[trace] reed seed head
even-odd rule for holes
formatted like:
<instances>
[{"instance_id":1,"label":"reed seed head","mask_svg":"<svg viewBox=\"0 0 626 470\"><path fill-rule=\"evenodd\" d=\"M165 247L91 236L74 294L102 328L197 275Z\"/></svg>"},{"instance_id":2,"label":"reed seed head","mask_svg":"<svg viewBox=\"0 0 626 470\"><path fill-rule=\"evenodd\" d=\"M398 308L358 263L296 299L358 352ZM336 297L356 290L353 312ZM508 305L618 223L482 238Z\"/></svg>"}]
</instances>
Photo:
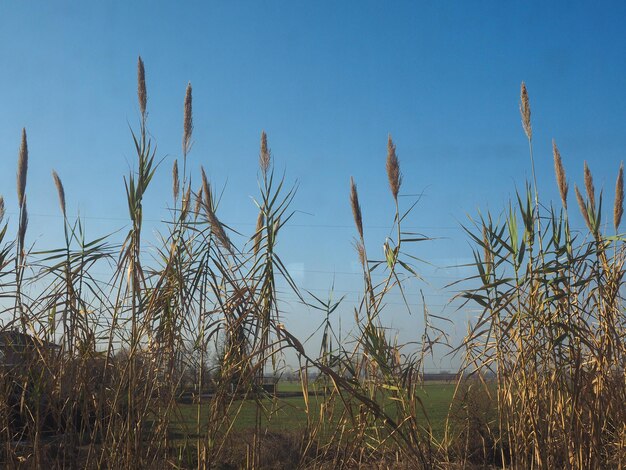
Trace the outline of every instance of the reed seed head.
<instances>
[{"instance_id":1,"label":"reed seed head","mask_svg":"<svg viewBox=\"0 0 626 470\"><path fill-rule=\"evenodd\" d=\"M491 268L493 260L491 249L491 245L489 241L487 227L483 224L482 233L483 239L484 257L484 261L486 265L488 270Z\"/></svg>"},{"instance_id":2,"label":"reed seed head","mask_svg":"<svg viewBox=\"0 0 626 470\"><path fill-rule=\"evenodd\" d=\"M175 200L178 198L179 193L179 189L180 183L179 179L178 164L177 159L175 159L174 162L172 170L173 188L173 196Z\"/></svg>"},{"instance_id":3,"label":"reed seed head","mask_svg":"<svg viewBox=\"0 0 626 470\"><path fill-rule=\"evenodd\" d=\"M587 194L588 198L592 208L595 208L595 191L592 174L588 166L586 160L584 163L584 179L585 187Z\"/></svg>"},{"instance_id":4,"label":"reed seed head","mask_svg":"<svg viewBox=\"0 0 626 470\"><path fill-rule=\"evenodd\" d=\"M193 129L192 101L192 86L189 82L186 89L184 104L184 111L183 140L182 145L183 151L183 155L187 155L191 147L191 141Z\"/></svg>"},{"instance_id":5,"label":"reed seed head","mask_svg":"<svg viewBox=\"0 0 626 470\"><path fill-rule=\"evenodd\" d=\"M23 203L21 206L21 215L18 232L19 246L21 250L23 256L24 250L24 244L25 236L28 224L28 214L27 210L26 197L24 197Z\"/></svg>"},{"instance_id":6,"label":"reed seed head","mask_svg":"<svg viewBox=\"0 0 626 470\"><path fill-rule=\"evenodd\" d=\"M357 188L353 178L351 176L350 183L350 200L353 216L360 238L363 239L363 235L362 216L361 210L359 202Z\"/></svg>"},{"instance_id":7,"label":"reed seed head","mask_svg":"<svg viewBox=\"0 0 626 470\"><path fill-rule=\"evenodd\" d=\"M218 240L228 251L232 253L232 245L224 229L222 224L216 216L213 206L210 184L203 167L201 167L202 191L204 198L205 213L211 228L212 233L216 236Z\"/></svg>"},{"instance_id":8,"label":"reed seed head","mask_svg":"<svg viewBox=\"0 0 626 470\"><path fill-rule=\"evenodd\" d=\"M27 135L24 127L22 131L21 143L19 151L18 160L17 183L17 189L18 203L20 207L25 203L25 192L27 179L28 165L28 152Z\"/></svg>"},{"instance_id":9,"label":"reed seed head","mask_svg":"<svg viewBox=\"0 0 626 470\"><path fill-rule=\"evenodd\" d=\"M217 239L222 245L226 249L232 254L232 245L230 240L226 233L222 224L217 217L212 207L208 206L205 209L208 221L211 228L211 232L215 235Z\"/></svg>"},{"instance_id":10,"label":"reed seed head","mask_svg":"<svg viewBox=\"0 0 626 470\"><path fill-rule=\"evenodd\" d=\"M0 198L0 223L3 219L5 214L5 206L4 199L1 195Z\"/></svg>"},{"instance_id":11,"label":"reed seed head","mask_svg":"<svg viewBox=\"0 0 626 470\"><path fill-rule=\"evenodd\" d=\"M143 61L140 55L138 58L138 100L141 114L144 119L146 115L147 99L147 95L145 77L145 70Z\"/></svg>"},{"instance_id":12,"label":"reed seed head","mask_svg":"<svg viewBox=\"0 0 626 470\"><path fill-rule=\"evenodd\" d=\"M529 141L533 140L532 139L531 112L528 94L526 86L524 82L521 83L520 102L520 112L522 120L523 127Z\"/></svg>"},{"instance_id":13,"label":"reed seed head","mask_svg":"<svg viewBox=\"0 0 626 470\"><path fill-rule=\"evenodd\" d=\"M567 209L567 203L568 185L565 172L562 161L560 153L556 144L553 139L553 150L555 173L560 195L564 208Z\"/></svg>"},{"instance_id":14,"label":"reed seed head","mask_svg":"<svg viewBox=\"0 0 626 470\"><path fill-rule=\"evenodd\" d=\"M199 213L202 205L203 199L203 191L202 187L201 187L196 194L196 199L195 204L194 211L196 218Z\"/></svg>"},{"instance_id":15,"label":"reed seed head","mask_svg":"<svg viewBox=\"0 0 626 470\"><path fill-rule=\"evenodd\" d=\"M66 204L64 188L61 180L56 171L52 170L52 175L57 191L60 206L63 216L66 217Z\"/></svg>"},{"instance_id":16,"label":"reed seed head","mask_svg":"<svg viewBox=\"0 0 626 470\"><path fill-rule=\"evenodd\" d=\"M201 194L203 194L203 201L205 205L207 210L213 210L212 197L211 187L203 167L201 167L201 171L202 187Z\"/></svg>"},{"instance_id":17,"label":"reed seed head","mask_svg":"<svg viewBox=\"0 0 626 470\"><path fill-rule=\"evenodd\" d=\"M615 193L614 210L614 226L616 231L618 230L621 220L623 214L624 194L623 162L621 162L617 177Z\"/></svg>"},{"instance_id":18,"label":"reed seed head","mask_svg":"<svg viewBox=\"0 0 626 470\"><path fill-rule=\"evenodd\" d=\"M266 175L270 165L271 161L271 154L268 148L267 138L267 134L262 130L261 138L259 160L259 164L262 171L264 175Z\"/></svg>"},{"instance_id":19,"label":"reed seed head","mask_svg":"<svg viewBox=\"0 0 626 470\"><path fill-rule=\"evenodd\" d=\"M367 267L366 266L366 257L365 248L364 244L362 240L356 240L354 244L358 254L359 261L363 268Z\"/></svg>"},{"instance_id":20,"label":"reed seed head","mask_svg":"<svg viewBox=\"0 0 626 470\"><path fill-rule=\"evenodd\" d=\"M578 204L582 215L584 219L585 223L589 230L593 232L593 229L589 218L589 214L584 199L577 186L575 184L575 192Z\"/></svg>"},{"instance_id":21,"label":"reed seed head","mask_svg":"<svg viewBox=\"0 0 626 470\"><path fill-rule=\"evenodd\" d=\"M396 147L393 142L391 135L388 136L386 168L389 184L393 196L396 201L402 181L402 177L399 166L399 161L396 152Z\"/></svg>"},{"instance_id":22,"label":"reed seed head","mask_svg":"<svg viewBox=\"0 0 626 470\"><path fill-rule=\"evenodd\" d=\"M254 255L257 255L258 251L260 250L263 234L262 230L265 225L265 217L262 208L259 212L257 219L256 224L253 247Z\"/></svg>"}]
</instances>

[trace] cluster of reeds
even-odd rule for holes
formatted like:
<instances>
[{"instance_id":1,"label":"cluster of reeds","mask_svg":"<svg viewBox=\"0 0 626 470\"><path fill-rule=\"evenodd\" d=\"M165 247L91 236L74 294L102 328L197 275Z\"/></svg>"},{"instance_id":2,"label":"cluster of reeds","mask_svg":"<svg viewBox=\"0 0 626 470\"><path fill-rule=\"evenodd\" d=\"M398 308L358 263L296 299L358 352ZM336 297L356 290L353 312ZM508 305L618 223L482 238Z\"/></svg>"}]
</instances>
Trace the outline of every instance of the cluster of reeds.
<instances>
[{"instance_id":1,"label":"cluster of reeds","mask_svg":"<svg viewBox=\"0 0 626 470\"><path fill-rule=\"evenodd\" d=\"M484 377L487 370L495 375L495 392L498 405L498 422L492 428L494 447L487 451L498 453L504 466L512 468L622 468L626 463L626 320L622 295L625 254L624 237L619 232L624 203L623 166L619 167L614 200L612 228L602 220L603 193L596 191L588 164L584 165L584 196L575 184L574 193L586 228L574 229L568 200L569 186L562 157L555 142L552 147L556 179L561 201L560 208L541 204L534 171L530 105L526 86L522 84L520 108L523 126L530 148L533 181L497 221L489 213L476 221L476 231L468 230L477 247L474 254L478 286L461 294L482 309L466 339L467 365Z\"/></svg>"},{"instance_id":2,"label":"cluster of reeds","mask_svg":"<svg viewBox=\"0 0 626 470\"><path fill-rule=\"evenodd\" d=\"M144 197L159 165L154 144L148 130L148 96L144 63L138 59L139 130L131 131L136 155L135 169L124 178L130 228L119 245L109 236L87 240L80 218L73 220L66 210L66 194L59 174L52 172L62 213L65 247L39 252L28 246L26 195L28 148L25 130L19 153L17 183L19 210L16 239L10 240L4 214L4 201L0 199L0 279L3 302L2 338L5 354L0 372L2 378L0 419L3 466L16 467L155 468L174 466L210 467L224 450L237 410L247 397L258 401L257 419L259 431L248 449L249 466L258 468L263 404L260 384L264 375L276 369L281 345L275 333L277 324L276 273L291 281L274 249L278 232L290 218L289 205L295 190L284 190L284 182L275 178L265 132L261 137L259 215L255 234L239 248L229 239L230 230L218 218L218 199L203 168L194 182L186 161L193 144L192 85L185 92L181 170L176 160L173 166L171 220L165 222L165 232L153 249L157 256L148 259L142 234ZM172 442L171 424L179 412L178 403L186 390L197 407L196 427Z\"/></svg>"},{"instance_id":3,"label":"cluster of reeds","mask_svg":"<svg viewBox=\"0 0 626 470\"><path fill-rule=\"evenodd\" d=\"M266 375L279 375L286 347L298 355L306 426L288 438L292 467L336 468L396 465L412 468L430 468L471 461L499 462L512 468L595 468L625 465L626 449L625 319L621 295L625 256L623 237L617 233L623 213L623 167L619 169L613 213L615 235L608 236L602 226L602 193L596 194L590 169L584 168L585 197L574 187L587 231L571 230L568 212L568 183L559 149L552 146L562 209L541 206L535 177L529 98L523 85L521 103L522 124L529 141L533 180L500 222L487 215L477 222L478 233L468 230L476 244L477 286L462 295L483 309L466 338L467 366L485 382L484 395L476 392L478 381L461 383L452 410L456 420L441 438L434 433L420 396L425 358L437 344L447 344L447 337L423 303L423 329L419 341L401 345L385 311L390 294L401 294L407 314L414 313L405 291L408 280L420 279L411 246L429 238L402 228L418 201L401 204L402 173L394 142L388 137L386 167L392 217L382 251L372 257L356 183L350 179L349 197L357 233L354 244L363 275L363 288L350 331L337 331L334 315L343 299L303 297L275 250L280 229L289 221L295 190L275 175L266 133L260 135L256 228L247 238L222 223L218 198L204 169L190 170L187 160L193 146L192 86L188 85L184 96L181 161L173 161L170 215L148 257L143 229L144 201L160 163L149 128L145 65L138 59L139 127L131 133L136 155L135 168L123 179L128 206L128 230L119 244L112 236L87 238L82 221L67 213L66 194L60 175L51 173L59 200L64 239L63 247L38 252L29 244L27 200L28 142L23 130L17 165L17 221L9 224L0 197L0 295L2 300L0 387L0 463L9 468L212 468L229 457L235 441L245 450L236 465L262 469L267 455L268 425L283 405L261 387ZM303 303L324 313L319 354L310 353L281 321L276 280L292 289ZM236 416L250 403L255 409L254 429L236 434ZM182 425L183 402L194 407L194 426ZM490 392L498 406L495 420L490 412ZM319 372L316 384L309 383L309 372Z\"/></svg>"},{"instance_id":4,"label":"cluster of reeds","mask_svg":"<svg viewBox=\"0 0 626 470\"><path fill-rule=\"evenodd\" d=\"M390 234L383 242L382 259L370 259L367 253L362 211L355 182L351 178L349 197L357 233L354 244L363 274L363 290L360 302L354 306L355 327L342 338L333 327L331 316L343 299L325 301L314 296L313 306L325 313L319 358L311 358L299 347L296 339L287 335L288 341L300 351L304 369L311 367L321 372L316 385L324 392L315 402L307 403L307 413L316 406L318 419L310 419L307 427L309 443L317 439L316 453L310 464L330 464L334 468L344 468L399 464L414 468L431 468L438 462L441 446L433 432L419 393L423 384L422 378L425 359L436 344L448 344L445 332L433 324L434 317L423 303L423 331L420 341L402 345L398 340L397 332L385 324L385 311L390 292L398 293L403 297L406 313L411 314L413 308L407 300L404 286L409 279L421 279L414 265L419 261L409 249L412 244L429 239L424 235L403 230L402 223L415 207L417 200L402 210L399 198L402 177L395 146L390 135L387 144L386 172L393 206L393 215ZM309 383L303 383L304 396L308 395Z\"/></svg>"}]
</instances>

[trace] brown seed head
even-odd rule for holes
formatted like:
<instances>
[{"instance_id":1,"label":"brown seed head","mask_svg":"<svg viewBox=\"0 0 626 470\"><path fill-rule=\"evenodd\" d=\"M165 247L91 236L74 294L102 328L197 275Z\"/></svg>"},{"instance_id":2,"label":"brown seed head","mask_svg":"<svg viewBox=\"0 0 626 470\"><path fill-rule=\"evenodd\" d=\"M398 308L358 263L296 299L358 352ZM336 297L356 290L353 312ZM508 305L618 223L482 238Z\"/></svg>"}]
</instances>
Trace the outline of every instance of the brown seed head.
<instances>
[{"instance_id":1,"label":"brown seed head","mask_svg":"<svg viewBox=\"0 0 626 470\"><path fill-rule=\"evenodd\" d=\"M484 257L484 261L487 266L488 271L491 267L493 259L492 256L491 247L488 235L487 228L484 224L482 230L483 239Z\"/></svg>"},{"instance_id":2,"label":"brown seed head","mask_svg":"<svg viewBox=\"0 0 626 470\"><path fill-rule=\"evenodd\" d=\"M23 257L24 251L24 244L25 236L28 224L28 214L27 210L26 197L24 197L23 203L21 207L21 216L18 233L19 245Z\"/></svg>"},{"instance_id":3,"label":"brown seed head","mask_svg":"<svg viewBox=\"0 0 626 470\"><path fill-rule=\"evenodd\" d=\"M25 198L25 192L27 179L28 165L28 150L27 137L25 129L24 127L22 131L21 143L19 151L18 161L17 182L17 189L18 203L20 207L24 204Z\"/></svg>"},{"instance_id":4,"label":"brown seed head","mask_svg":"<svg viewBox=\"0 0 626 470\"><path fill-rule=\"evenodd\" d=\"M213 210L211 187L203 167L201 167L202 191L204 198L203 202L207 209Z\"/></svg>"},{"instance_id":5,"label":"brown seed head","mask_svg":"<svg viewBox=\"0 0 626 470\"><path fill-rule=\"evenodd\" d=\"M147 98L144 63L140 55L138 58L138 98L141 115L145 119L146 114Z\"/></svg>"},{"instance_id":6,"label":"brown seed head","mask_svg":"<svg viewBox=\"0 0 626 470\"><path fill-rule=\"evenodd\" d=\"M197 217L200 211L202 205L203 199L203 191L202 187L201 187L196 194L196 198L195 205L194 209L195 217Z\"/></svg>"},{"instance_id":7,"label":"brown seed head","mask_svg":"<svg viewBox=\"0 0 626 470\"><path fill-rule=\"evenodd\" d=\"M614 206L614 226L616 231L618 230L621 220L623 214L624 192L623 162L621 162L616 183L615 197Z\"/></svg>"},{"instance_id":8,"label":"brown seed head","mask_svg":"<svg viewBox=\"0 0 626 470\"><path fill-rule=\"evenodd\" d=\"M520 101L520 112L522 120L523 127L529 141L532 140L531 113L528 94L525 83L523 81L521 84Z\"/></svg>"},{"instance_id":9,"label":"brown seed head","mask_svg":"<svg viewBox=\"0 0 626 470\"><path fill-rule=\"evenodd\" d=\"M60 206L63 216L66 217L66 205L64 188L61 180L56 171L53 170L52 173L53 180L57 190L59 201Z\"/></svg>"},{"instance_id":10,"label":"brown seed head","mask_svg":"<svg viewBox=\"0 0 626 470\"><path fill-rule=\"evenodd\" d=\"M191 147L191 141L193 129L192 101L192 88L191 83L188 83L186 90L185 98L184 103L184 114L183 139L182 143L183 155L187 155Z\"/></svg>"},{"instance_id":11,"label":"brown seed head","mask_svg":"<svg viewBox=\"0 0 626 470\"><path fill-rule=\"evenodd\" d=\"M271 161L271 154L268 148L266 131L262 131L261 138L259 160L260 168L264 174L267 174Z\"/></svg>"},{"instance_id":12,"label":"brown seed head","mask_svg":"<svg viewBox=\"0 0 626 470\"><path fill-rule=\"evenodd\" d=\"M396 147L393 142L390 134L388 137L387 151L388 150L386 163L386 167L389 184L393 197L397 201L398 194L402 181L402 176L399 167L399 161L396 152Z\"/></svg>"},{"instance_id":13,"label":"brown seed head","mask_svg":"<svg viewBox=\"0 0 626 470\"><path fill-rule=\"evenodd\" d=\"M359 241L355 241L354 245L357 251L358 255L359 261L364 268L365 268L366 264L366 259L365 248L362 240L357 240Z\"/></svg>"},{"instance_id":14,"label":"brown seed head","mask_svg":"<svg viewBox=\"0 0 626 470\"><path fill-rule=\"evenodd\" d=\"M360 238L363 239L362 215L358 197L357 188L353 178L351 176L350 183L350 200L353 216Z\"/></svg>"},{"instance_id":15,"label":"brown seed head","mask_svg":"<svg viewBox=\"0 0 626 470\"><path fill-rule=\"evenodd\" d=\"M175 200L178 198L179 192L179 187L180 183L179 179L178 166L177 159L175 159L174 162L172 170L173 188L173 196Z\"/></svg>"},{"instance_id":16,"label":"brown seed head","mask_svg":"<svg viewBox=\"0 0 626 470\"><path fill-rule=\"evenodd\" d=\"M211 228L211 232L215 235L217 239L222 245L226 249L232 254L232 245L226 233L222 224L217 217L212 207L208 206L205 209L207 219Z\"/></svg>"},{"instance_id":17,"label":"brown seed head","mask_svg":"<svg viewBox=\"0 0 626 470\"><path fill-rule=\"evenodd\" d=\"M259 210L259 212L256 223L256 227L255 231L253 249L255 256L260 249L263 235L263 229L265 225L265 218L263 210Z\"/></svg>"},{"instance_id":18,"label":"brown seed head","mask_svg":"<svg viewBox=\"0 0 626 470\"><path fill-rule=\"evenodd\" d=\"M4 200L2 196L0 196L0 223L4 217L5 211L5 207Z\"/></svg>"},{"instance_id":19,"label":"brown seed head","mask_svg":"<svg viewBox=\"0 0 626 470\"><path fill-rule=\"evenodd\" d=\"M565 209L567 209L567 203L568 185L560 153L558 149L554 140L553 141L553 151L555 172L557 183L559 190L562 203Z\"/></svg>"},{"instance_id":20,"label":"brown seed head","mask_svg":"<svg viewBox=\"0 0 626 470\"><path fill-rule=\"evenodd\" d=\"M575 192L577 200L581 213L583 216L585 223L589 230L593 232L593 229L590 221L589 216L585 202L577 186L575 184Z\"/></svg>"},{"instance_id":21,"label":"brown seed head","mask_svg":"<svg viewBox=\"0 0 626 470\"><path fill-rule=\"evenodd\" d=\"M587 194L591 207L595 209L595 190L593 182L593 178L590 170L588 166L586 160L584 163L584 181Z\"/></svg>"}]
</instances>

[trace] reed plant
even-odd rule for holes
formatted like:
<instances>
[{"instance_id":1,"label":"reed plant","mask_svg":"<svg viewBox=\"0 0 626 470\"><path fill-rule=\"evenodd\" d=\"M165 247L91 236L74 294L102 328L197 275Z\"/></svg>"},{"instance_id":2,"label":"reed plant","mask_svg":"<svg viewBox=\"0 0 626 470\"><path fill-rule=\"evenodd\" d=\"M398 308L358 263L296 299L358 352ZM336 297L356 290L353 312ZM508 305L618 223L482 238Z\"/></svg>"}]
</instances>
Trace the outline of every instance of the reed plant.
<instances>
[{"instance_id":1,"label":"reed plant","mask_svg":"<svg viewBox=\"0 0 626 470\"><path fill-rule=\"evenodd\" d=\"M571 224L572 216L568 203L569 186L561 153L554 141L552 148L557 187L562 207L542 204L535 176L530 106L527 88L522 84L520 108L523 128L529 144L533 179L497 221L491 214L479 217L468 231L476 247L474 254L477 273L473 280L478 286L463 292L462 297L480 307L481 311L464 343L467 366L481 377L489 370L495 377L499 421L492 430L500 460L506 468L622 468L625 463L624 442L626 417L623 404L625 399L625 322L623 301L624 237L619 231L623 207L623 166L619 167L613 209L613 228L602 221L603 191L596 192L591 171L585 161L583 175L585 196L575 184L574 190L585 228L576 230Z\"/></svg>"},{"instance_id":2,"label":"reed plant","mask_svg":"<svg viewBox=\"0 0 626 470\"><path fill-rule=\"evenodd\" d=\"M181 155L171 165L172 200L155 242L148 243L144 234L144 205L155 175L164 166L149 128L147 74L141 57L137 65L138 124L130 132L136 159L123 181L128 209L128 228L119 242L114 234L89 238L82 219L71 215L61 174L51 173L59 203L63 240L61 247L40 250L29 244L27 199L28 145L26 130L22 131L17 167L17 220L9 222L0 196L0 294L2 301L0 388L0 460L6 468L217 468L219 464L261 469L268 466L268 452L283 444L288 468L444 468L459 465L499 463L508 468L622 468L626 459L624 348L625 325L621 293L625 257L620 225L623 213L623 165L618 170L613 211L613 235L602 222L602 191L597 193L589 165L584 166L584 193L573 187L586 229L572 230L568 208L568 183L560 150L553 143L553 157L561 208L541 204L535 176L530 105L527 88L522 84L520 111L529 146L533 179L501 218L483 215L467 231L476 245L474 284L460 295L483 309L464 341L465 369L483 380L461 382L445 436L436 435L422 399L424 364L437 345L449 345L442 318L431 313L422 295L422 328L418 342L401 343L386 310L391 295L400 294L406 315L419 313L407 299L409 281L422 281L412 247L430 238L403 228L419 201L402 194L402 173L395 143L389 135L382 181L390 187L388 237L371 245L355 180L350 178L348 195L356 230L354 244L362 275L362 292L351 309L355 320L342 330L336 318L347 299L301 292L280 258L276 243L293 214L291 207L297 188L276 172L266 132L260 134L255 228L251 234L240 234L222 221L220 198L204 168L190 168L189 157L193 147L193 88L188 83L183 100ZM299 431L280 438L268 431L267 423L278 418L284 403L262 386L267 376L278 377L284 369L286 349L297 357L305 423ZM277 284L289 288L304 305L323 312L319 353L308 350L284 323ZM246 407L253 406L253 429L240 433L236 422ZM193 407L193 422L180 425L189 405ZM310 381L311 372L319 373L315 383ZM234 461L233 448L241 450Z\"/></svg>"}]
</instances>

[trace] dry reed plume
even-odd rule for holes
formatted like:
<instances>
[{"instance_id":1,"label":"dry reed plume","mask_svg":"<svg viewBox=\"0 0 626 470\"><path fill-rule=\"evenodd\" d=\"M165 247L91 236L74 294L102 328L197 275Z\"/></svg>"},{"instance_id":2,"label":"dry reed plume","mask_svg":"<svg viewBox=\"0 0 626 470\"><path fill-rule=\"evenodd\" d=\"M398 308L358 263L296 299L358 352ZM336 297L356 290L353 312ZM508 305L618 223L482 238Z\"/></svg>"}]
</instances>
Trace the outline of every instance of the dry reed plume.
<instances>
[{"instance_id":1,"label":"dry reed plume","mask_svg":"<svg viewBox=\"0 0 626 470\"><path fill-rule=\"evenodd\" d=\"M178 198L180 187L180 183L178 167L178 161L179 160L175 159L173 164L172 173L172 189L174 201L175 200L179 199Z\"/></svg>"},{"instance_id":2,"label":"dry reed plume","mask_svg":"<svg viewBox=\"0 0 626 470\"><path fill-rule=\"evenodd\" d=\"M617 232L622 218L623 213L624 195L624 185L623 166L623 162L621 162L616 182L615 194L614 209L613 213L614 215L614 227Z\"/></svg>"},{"instance_id":3,"label":"dry reed plume","mask_svg":"<svg viewBox=\"0 0 626 470\"><path fill-rule=\"evenodd\" d=\"M66 208L65 193L63 185L61 180L56 171L52 170L52 174L55 186L57 190L61 211L64 217L66 217Z\"/></svg>"},{"instance_id":4,"label":"dry reed plume","mask_svg":"<svg viewBox=\"0 0 626 470\"><path fill-rule=\"evenodd\" d=\"M192 88L191 83L188 83L185 96L184 103L183 137L182 146L183 151L183 155L187 155L191 147L191 141L193 129L192 99Z\"/></svg>"},{"instance_id":5,"label":"dry reed plume","mask_svg":"<svg viewBox=\"0 0 626 470\"><path fill-rule=\"evenodd\" d=\"M568 185L565 172L562 161L561 156L555 141L553 139L553 152L555 173L560 196L564 208L567 209L567 205Z\"/></svg>"},{"instance_id":6,"label":"dry reed plume","mask_svg":"<svg viewBox=\"0 0 626 470\"><path fill-rule=\"evenodd\" d=\"M596 205L595 196L595 191L592 174L590 170L586 161L584 163L584 182L586 191L591 208L595 209Z\"/></svg>"},{"instance_id":7,"label":"dry reed plume","mask_svg":"<svg viewBox=\"0 0 626 470\"><path fill-rule=\"evenodd\" d=\"M28 165L28 148L26 131L24 127L22 130L21 142L18 157L17 184L17 191L18 203L20 207L24 204L25 198L25 192L27 179Z\"/></svg>"},{"instance_id":8,"label":"dry reed plume","mask_svg":"<svg viewBox=\"0 0 626 470\"><path fill-rule=\"evenodd\" d=\"M522 120L523 127L526 135L529 141L533 140L532 139L531 112L528 94L526 86L524 82L521 83L520 98L520 112Z\"/></svg>"},{"instance_id":9,"label":"dry reed plume","mask_svg":"<svg viewBox=\"0 0 626 470\"><path fill-rule=\"evenodd\" d=\"M358 197L357 188L353 178L351 176L350 183L350 202L353 216L359 236L362 241L363 238L363 234L362 215Z\"/></svg>"},{"instance_id":10,"label":"dry reed plume","mask_svg":"<svg viewBox=\"0 0 626 470\"><path fill-rule=\"evenodd\" d=\"M138 60L137 69L138 85L137 92L140 112L143 120L145 120L146 115L147 101L147 96L144 64L142 59L139 55Z\"/></svg>"},{"instance_id":11,"label":"dry reed plume","mask_svg":"<svg viewBox=\"0 0 626 470\"><path fill-rule=\"evenodd\" d=\"M396 154L396 147L392 140L391 135L388 135L386 168L390 189L395 200L397 201L399 191L402 181L402 176L400 171L398 158Z\"/></svg>"},{"instance_id":12,"label":"dry reed plume","mask_svg":"<svg viewBox=\"0 0 626 470\"><path fill-rule=\"evenodd\" d=\"M271 156L269 148L268 150L267 136L265 132L266 131L262 131L261 136L260 150L259 159L259 165L261 169L263 174L266 175L270 166L271 160Z\"/></svg>"}]
</instances>

